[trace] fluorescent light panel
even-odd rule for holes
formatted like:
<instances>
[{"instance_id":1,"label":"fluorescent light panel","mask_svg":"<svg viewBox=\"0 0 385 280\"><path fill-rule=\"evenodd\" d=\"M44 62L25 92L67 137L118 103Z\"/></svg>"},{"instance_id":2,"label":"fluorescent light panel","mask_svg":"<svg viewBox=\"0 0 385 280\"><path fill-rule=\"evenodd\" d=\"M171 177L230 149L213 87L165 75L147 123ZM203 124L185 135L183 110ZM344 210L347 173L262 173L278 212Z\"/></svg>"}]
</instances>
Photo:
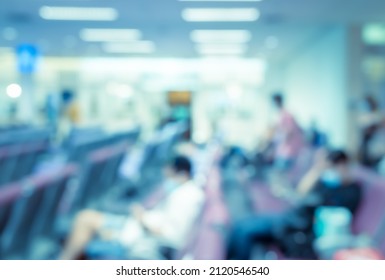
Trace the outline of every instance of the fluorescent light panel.
<instances>
[{"instance_id":1,"label":"fluorescent light panel","mask_svg":"<svg viewBox=\"0 0 385 280\"><path fill-rule=\"evenodd\" d=\"M103 45L103 48L105 52L110 53L153 53L155 50L155 46L153 42L149 41L137 41L139 42L125 43L107 43Z\"/></svg>"},{"instance_id":2,"label":"fluorescent light panel","mask_svg":"<svg viewBox=\"0 0 385 280\"><path fill-rule=\"evenodd\" d=\"M40 8L39 14L42 18L48 20L82 20L87 21L85 20L94 21L113 21L118 18L118 14L117 10L113 8L83 7L62 7L44 6Z\"/></svg>"},{"instance_id":3,"label":"fluorescent light panel","mask_svg":"<svg viewBox=\"0 0 385 280\"><path fill-rule=\"evenodd\" d=\"M225 43L246 43L250 41L252 36L250 32L246 30L193 30L190 35L192 41L196 43L211 43L215 42L218 43L220 42Z\"/></svg>"},{"instance_id":4,"label":"fluorescent light panel","mask_svg":"<svg viewBox=\"0 0 385 280\"><path fill-rule=\"evenodd\" d=\"M82 29L79 34L81 39L88 42L107 42L112 41L110 42L129 41L138 41L141 37L141 31L134 29Z\"/></svg>"},{"instance_id":5,"label":"fluorescent light panel","mask_svg":"<svg viewBox=\"0 0 385 280\"><path fill-rule=\"evenodd\" d=\"M260 14L258 10L254 8L218 8L220 9L214 8L187 8L182 11L182 16L185 21L192 22L244 22L256 21L259 18Z\"/></svg>"}]
</instances>

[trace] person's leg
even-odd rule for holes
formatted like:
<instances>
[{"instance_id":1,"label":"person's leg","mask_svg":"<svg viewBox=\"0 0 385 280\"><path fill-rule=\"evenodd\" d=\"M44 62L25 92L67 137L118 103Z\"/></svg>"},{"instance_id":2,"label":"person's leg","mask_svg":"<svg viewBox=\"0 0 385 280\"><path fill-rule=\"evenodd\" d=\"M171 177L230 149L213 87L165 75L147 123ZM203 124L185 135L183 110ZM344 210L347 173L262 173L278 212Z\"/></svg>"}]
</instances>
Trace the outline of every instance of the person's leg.
<instances>
[{"instance_id":1,"label":"person's leg","mask_svg":"<svg viewBox=\"0 0 385 280\"><path fill-rule=\"evenodd\" d=\"M75 259L83 252L87 245L98 232L103 224L103 214L99 212L92 210L84 210L79 213L76 218L72 230L64 248L58 259L65 260L71 260Z\"/></svg>"},{"instance_id":2,"label":"person's leg","mask_svg":"<svg viewBox=\"0 0 385 280\"><path fill-rule=\"evenodd\" d=\"M229 242L229 246L227 256L228 259L242 260L246 260L250 259L253 246L254 242L261 245L266 240L273 238L273 217L268 216L258 216L246 219L241 221L234 226Z\"/></svg>"}]
</instances>

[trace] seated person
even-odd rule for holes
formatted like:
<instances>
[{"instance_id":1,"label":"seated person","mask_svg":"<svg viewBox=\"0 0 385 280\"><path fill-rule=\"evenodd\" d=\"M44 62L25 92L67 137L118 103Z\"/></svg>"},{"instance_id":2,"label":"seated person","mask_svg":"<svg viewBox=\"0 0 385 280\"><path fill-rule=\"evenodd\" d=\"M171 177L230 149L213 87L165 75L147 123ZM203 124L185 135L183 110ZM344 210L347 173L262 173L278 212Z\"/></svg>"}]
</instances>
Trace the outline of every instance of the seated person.
<instances>
[{"instance_id":1,"label":"seated person","mask_svg":"<svg viewBox=\"0 0 385 280\"><path fill-rule=\"evenodd\" d=\"M228 259L244 260L250 259L254 242L257 245L274 244L279 245L289 257L311 259L316 258L315 254L312 248L314 239L313 226L316 208L323 206L331 206L344 207L350 210L354 216L354 214L359 205L362 195L360 186L353 177L349 162L348 156L342 151L331 151L324 158L321 153L316 160L315 164L304 178L299 187L300 195L294 208L282 214L268 215L258 215L241 221L235 225L230 236L228 251Z\"/></svg>"},{"instance_id":2,"label":"seated person","mask_svg":"<svg viewBox=\"0 0 385 280\"><path fill-rule=\"evenodd\" d=\"M173 185L172 189L169 187L166 189L170 190L162 202L150 210L145 210L142 206L138 205L133 206L131 210L131 215L116 215L89 210L84 210L77 215L72 231L62 252L59 258L65 260L76 259L86 250L89 243L97 237L103 240L107 240L117 242L129 251L132 258L142 259L153 258L160 258L158 253L161 247L165 247L177 250L183 246L189 231L201 211L204 201L204 193L203 189L195 184L191 177L191 164L188 158L181 156L177 156L173 161L170 167L166 169L168 179L168 185Z\"/></svg>"}]
</instances>

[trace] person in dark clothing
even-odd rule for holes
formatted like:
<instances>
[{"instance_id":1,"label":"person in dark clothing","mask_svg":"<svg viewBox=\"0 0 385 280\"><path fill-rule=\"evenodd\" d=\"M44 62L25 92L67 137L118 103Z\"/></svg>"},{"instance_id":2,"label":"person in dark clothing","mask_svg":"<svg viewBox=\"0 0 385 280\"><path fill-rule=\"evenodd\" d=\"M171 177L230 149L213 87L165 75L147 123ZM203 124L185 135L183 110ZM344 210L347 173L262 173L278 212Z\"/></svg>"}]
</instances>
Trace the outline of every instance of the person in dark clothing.
<instances>
[{"instance_id":1,"label":"person in dark clothing","mask_svg":"<svg viewBox=\"0 0 385 280\"><path fill-rule=\"evenodd\" d=\"M348 157L344 151L333 151L328 153L327 157L317 157L315 164L304 178L299 187L300 196L292 209L282 214L275 214L259 215L240 221L234 225L230 238L227 255L227 259L238 260L249 260L251 256L253 245L261 245L274 244L279 246L288 257L307 259L317 259L312 247L314 239L313 226L316 209L322 206L333 206L344 207L350 210L354 216L361 200L361 187L355 180L351 171Z\"/></svg>"},{"instance_id":2,"label":"person in dark clothing","mask_svg":"<svg viewBox=\"0 0 385 280\"><path fill-rule=\"evenodd\" d=\"M383 155L373 155L371 151L371 147L372 143L376 136L379 131L384 128L385 124L385 117L381 111L377 102L373 96L367 95L363 101L362 112L360 117L359 122L361 126L361 142L359 152L359 159L362 164L368 167L375 167L381 159Z\"/></svg>"}]
</instances>

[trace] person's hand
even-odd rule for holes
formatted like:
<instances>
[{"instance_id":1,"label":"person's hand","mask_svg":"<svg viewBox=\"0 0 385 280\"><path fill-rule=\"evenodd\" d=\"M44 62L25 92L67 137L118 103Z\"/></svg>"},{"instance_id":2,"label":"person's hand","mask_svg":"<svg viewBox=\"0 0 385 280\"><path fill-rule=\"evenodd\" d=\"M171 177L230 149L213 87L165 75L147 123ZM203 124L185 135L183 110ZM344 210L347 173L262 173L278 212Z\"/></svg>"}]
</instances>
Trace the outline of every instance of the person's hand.
<instances>
[{"instance_id":1,"label":"person's hand","mask_svg":"<svg viewBox=\"0 0 385 280\"><path fill-rule=\"evenodd\" d=\"M329 163L327 157L327 151L323 149L316 152L312 169L315 171L320 172L322 172L329 167Z\"/></svg>"},{"instance_id":2,"label":"person's hand","mask_svg":"<svg viewBox=\"0 0 385 280\"><path fill-rule=\"evenodd\" d=\"M324 171L329 167L329 163L327 157L327 151L325 150L319 150L315 155L313 165L309 171L307 172L298 185L298 191L301 196L305 195L311 191L314 187Z\"/></svg>"}]
</instances>

